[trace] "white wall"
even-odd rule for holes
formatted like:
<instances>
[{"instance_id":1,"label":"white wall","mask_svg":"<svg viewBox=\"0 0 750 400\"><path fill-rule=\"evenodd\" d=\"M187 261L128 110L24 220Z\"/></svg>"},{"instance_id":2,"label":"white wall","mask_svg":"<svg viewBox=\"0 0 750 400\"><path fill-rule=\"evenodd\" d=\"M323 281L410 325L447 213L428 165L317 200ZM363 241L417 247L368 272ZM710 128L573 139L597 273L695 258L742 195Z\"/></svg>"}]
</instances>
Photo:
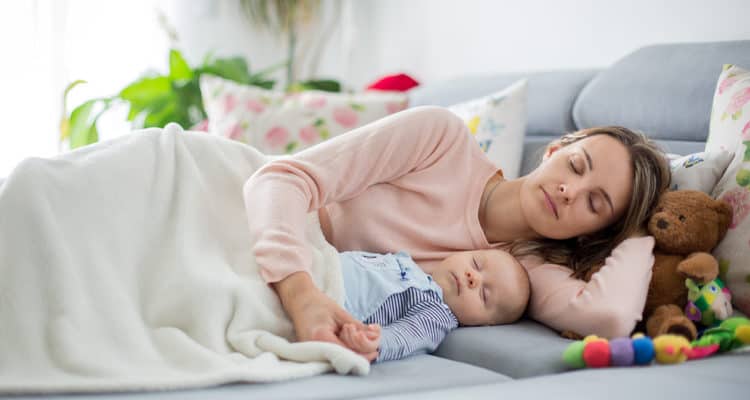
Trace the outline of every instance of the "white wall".
<instances>
[{"instance_id":1,"label":"white wall","mask_svg":"<svg viewBox=\"0 0 750 400\"><path fill-rule=\"evenodd\" d=\"M605 66L638 47L652 43L750 39L750 0L517 0L323 0L326 18L341 13L315 76L337 78L355 90L385 73L406 71L425 83L458 75L546 69ZM166 71L169 41L156 22L155 9L163 10L181 39L176 44L195 65L211 50L218 55L246 55L255 71L284 60L286 51L283 40L253 28L242 14L237 0L27 0L0 2L0 48L3 58L0 68L0 108L0 176L5 176L23 158L33 156L49 157L57 153L62 89L73 79L87 79L89 84L78 87L70 96L71 108L88 98L111 95L149 69ZM100 136L105 139L128 132L123 109L100 120Z\"/></svg>"},{"instance_id":2,"label":"white wall","mask_svg":"<svg viewBox=\"0 0 750 400\"><path fill-rule=\"evenodd\" d=\"M597 67L609 65L623 55L639 47L653 43L750 39L750 0L626 0L620 1L584 0L344 0L346 9L321 68L322 75L337 77L357 88L385 73L405 71L426 82L458 75L558 68ZM242 52L258 66L267 66L284 58L283 43L252 29L240 14L234 0L201 0L193 2L195 10L189 11L185 2L171 0L166 3L186 47L197 56L212 47L224 52Z\"/></svg>"}]
</instances>

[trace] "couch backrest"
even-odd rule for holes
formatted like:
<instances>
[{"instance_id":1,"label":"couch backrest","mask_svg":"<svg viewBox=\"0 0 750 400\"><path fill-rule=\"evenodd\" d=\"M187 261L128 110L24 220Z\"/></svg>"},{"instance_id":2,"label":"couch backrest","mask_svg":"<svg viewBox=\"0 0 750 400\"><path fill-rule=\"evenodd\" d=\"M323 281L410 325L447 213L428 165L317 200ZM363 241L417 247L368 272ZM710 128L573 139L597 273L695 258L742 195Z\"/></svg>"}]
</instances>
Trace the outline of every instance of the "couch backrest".
<instances>
[{"instance_id":1,"label":"couch backrest","mask_svg":"<svg viewBox=\"0 0 750 400\"><path fill-rule=\"evenodd\" d=\"M724 63L738 64L750 68L750 40L744 41L691 43L654 45L641 48L625 56L606 69L568 70L528 73L516 73L461 78L420 87L412 92L412 105L433 104L447 106L499 91L521 78L528 78L528 118L521 174L529 172L539 163L544 146L562 133L599 125L620 125L641 131L658 141L667 152L686 154L702 150L708 133L711 106L716 83Z\"/></svg>"},{"instance_id":2,"label":"couch backrest","mask_svg":"<svg viewBox=\"0 0 750 400\"><path fill-rule=\"evenodd\" d=\"M577 129L603 125L620 125L642 131L659 142L669 152L684 154L702 150L707 137L713 96L717 80L724 64L739 64L750 68L750 41L740 41L673 44L648 46L635 51L598 73L581 91L572 109L573 119Z\"/></svg>"}]
</instances>

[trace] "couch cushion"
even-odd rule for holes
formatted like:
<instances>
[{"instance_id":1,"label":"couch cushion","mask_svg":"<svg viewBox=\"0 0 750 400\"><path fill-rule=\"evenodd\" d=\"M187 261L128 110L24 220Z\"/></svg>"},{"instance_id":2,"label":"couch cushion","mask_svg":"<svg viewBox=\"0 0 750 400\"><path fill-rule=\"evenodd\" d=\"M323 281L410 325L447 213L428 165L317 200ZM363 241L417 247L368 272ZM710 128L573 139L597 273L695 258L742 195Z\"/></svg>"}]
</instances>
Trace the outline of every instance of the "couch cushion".
<instances>
[{"instance_id":1,"label":"couch cushion","mask_svg":"<svg viewBox=\"0 0 750 400\"><path fill-rule=\"evenodd\" d=\"M573 109L573 118L578 129L602 125L620 125L643 131L653 138L683 140L702 142L707 138L712 100L717 77L721 71L723 64L730 63L750 65L750 41L657 45L642 48L626 56L591 80L581 92Z\"/></svg>"},{"instance_id":2,"label":"couch cushion","mask_svg":"<svg viewBox=\"0 0 750 400\"><path fill-rule=\"evenodd\" d=\"M426 390L504 382L511 379L485 369L429 355L421 355L402 360L377 364L372 367L370 374L364 377L329 374L315 377L277 383L261 384L234 384L205 389L164 392L105 394L67 395L54 396L54 400L111 400L178 399L182 400L199 399L226 400L267 399L342 399ZM23 400L33 400L47 398L47 396L22 396Z\"/></svg>"},{"instance_id":3,"label":"couch cushion","mask_svg":"<svg viewBox=\"0 0 750 400\"><path fill-rule=\"evenodd\" d=\"M592 369L503 383L478 386L467 388L455 388L389 396L375 397L381 399L420 399L431 400L464 398L473 399L511 399L515 400L530 399L578 400L583 399L629 400L648 399L700 400L711 399L737 399L746 398L750 388L747 372L750 364L750 353L722 355L678 365L618 368Z\"/></svg>"},{"instance_id":4,"label":"couch cushion","mask_svg":"<svg viewBox=\"0 0 750 400\"><path fill-rule=\"evenodd\" d=\"M523 320L518 323L500 326L478 327L463 327L451 332L434 354L439 356L480 366L514 378L521 378L559 372L566 370L561 358L564 350L571 341L562 338L553 331L535 322L527 320Z\"/></svg>"},{"instance_id":5,"label":"couch cushion","mask_svg":"<svg viewBox=\"0 0 750 400\"><path fill-rule=\"evenodd\" d=\"M572 107L579 92L596 73L593 69L580 70L565 70L529 73L511 73L486 76L478 76L458 78L419 87L410 92L410 106L433 105L448 106L475 98L488 95L504 88L522 78L528 78L528 105L527 109L528 121L526 131L526 136L543 135L558 136L565 132L576 130L571 115Z\"/></svg>"}]
</instances>

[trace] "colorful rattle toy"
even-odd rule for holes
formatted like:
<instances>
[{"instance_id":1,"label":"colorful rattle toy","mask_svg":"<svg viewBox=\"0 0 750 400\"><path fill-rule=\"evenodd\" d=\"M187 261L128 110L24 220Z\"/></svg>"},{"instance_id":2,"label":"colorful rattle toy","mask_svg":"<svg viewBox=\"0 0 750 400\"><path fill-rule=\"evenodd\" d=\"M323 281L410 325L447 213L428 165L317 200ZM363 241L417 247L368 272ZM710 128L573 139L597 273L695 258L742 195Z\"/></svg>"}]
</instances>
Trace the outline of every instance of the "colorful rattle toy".
<instances>
[{"instance_id":1,"label":"colorful rattle toy","mask_svg":"<svg viewBox=\"0 0 750 400\"><path fill-rule=\"evenodd\" d=\"M641 334L636 334L631 338L618 338L609 340L592 335L570 344L563 353L563 360L569 366L575 368L589 368L618 367L636 365L649 365L653 361L662 364L675 364L690 360L704 358L716 353L730 351L750 344L750 320L743 317L735 317L724 320L719 326L706 330L699 339L691 343L684 336L668 334L658 336L653 339Z\"/></svg>"},{"instance_id":2,"label":"colorful rattle toy","mask_svg":"<svg viewBox=\"0 0 750 400\"><path fill-rule=\"evenodd\" d=\"M703 285L697 283L688 277L685 282L688 289L688 302L685 308L685 315L691 320L709 327L713 326L726 319L732 314L731 295L729 290L722 281L718 278Z\"/></svg>"},{"instance_id":3,"label":"colorful rattle toy","mask_svg":"<svg viewBox=\"0 0 750 400\"><path fill-rule=\"evenodd\" d=\"M630 338L619 338L608 340L592 335L585 338L581 341L577 341L569 345L563 354L563 359L570 367L581 368L589 367L598 368L610 366L618 366L641 365L649 364L653 359L655 350L653 340L639 333Z\"/></svg>"}]
</instances>

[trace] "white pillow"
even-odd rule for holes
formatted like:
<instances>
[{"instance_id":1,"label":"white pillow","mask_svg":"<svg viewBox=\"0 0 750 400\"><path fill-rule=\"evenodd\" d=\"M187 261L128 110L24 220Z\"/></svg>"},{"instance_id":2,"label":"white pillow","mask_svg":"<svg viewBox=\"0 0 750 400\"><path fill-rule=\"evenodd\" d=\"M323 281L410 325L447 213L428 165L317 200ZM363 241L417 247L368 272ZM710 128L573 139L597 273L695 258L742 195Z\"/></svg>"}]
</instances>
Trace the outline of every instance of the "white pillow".
<instances>
[{"instance_id":1,"label":"white pillow","mask_svg":"<svg viewBox=\"0 0 750 400\"><path fill-rule=\"evenodd\" d=\"M520 172L526 124L527 81L523 79L500 91L491 95L455 105L448 108L462 118L475 138L490 160L499 168L503 169L503 175L509 179L517 178Z\"/></svg>"},{"instance_id":2,"label":"white pillow","mask_svg":"<svg viewBox=\"0 0 750 400\"><path fill-rule=\"evenodd\" d=\"M201 76L200 84L204 107L208 116L208 132L250 144L266 154L275 155L293 153L408 107L408 98L405 93L385 92L367 92L359 94L348 94L317 91L307 91L291 94L241 84L207 74Z\"/></svg>"},{"instance_id":3,"label":"white pillow","mask_svg":"<svg viewBox=\"0 0 750 400\"><path fill-rule=\"evenodd\" d=\"M705 148L710 149L725 148L733 152L733 158L711 195L730 204L733 209L733 218L726 236L712 252L719 261L725 281L732 294L732 302L743 314L750 315L750 127L750 71L737 66L725 65L724 70L719 77L713 103L709 137Z\"/></svg>"},{"instance_id":4,"label":"white pillow","mask_svg":"<svg viewBox=\"0 0 750 400\"><path fill-rule=\"evenodd\" d=\"M717 150L690 154L685 156L678 156L670 155L671 178L671 190L698 190L708 194L712 192L716 184L724 173L733 157L733 153L723 150Z\"/></svg>"}]
</instances>

